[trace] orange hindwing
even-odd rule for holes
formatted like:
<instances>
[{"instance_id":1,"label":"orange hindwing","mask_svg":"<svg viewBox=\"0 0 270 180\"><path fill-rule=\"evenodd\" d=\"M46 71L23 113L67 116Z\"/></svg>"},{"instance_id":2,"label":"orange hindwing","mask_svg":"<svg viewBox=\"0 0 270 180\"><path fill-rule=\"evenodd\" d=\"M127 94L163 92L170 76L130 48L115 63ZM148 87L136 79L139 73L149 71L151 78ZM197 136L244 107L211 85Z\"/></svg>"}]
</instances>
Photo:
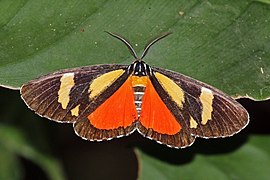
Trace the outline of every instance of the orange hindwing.
<instances>
[{"instance_id":1,"label":"orange hindwing","mask_svg":"<svg viewBox=\"0 0 270 180\"><path fill-rule=\"evenodd\" d=\"M133 94L131 78L129 77L119 89L110 97L93 112L88 116L88 118L90 122L95 128L107 130L116 129L120 127L124 127L125 128L131 125L138 117L134 101L134 94Z\"/></svg>"},{"instance_id":2,"label":"orange hindwing","mask_svg":"<svg viewBox=\"0 0 270 180\"><path fill-rule=\"evenodd\" d=\"M142 101L140 120L141 124L146 128L150 128L159 133L164 134L173 135L177 133L181 130L181 127L173 115L164 103L156 91L148 77L148 80L145 91Z\"/></svg>"}]
</instances>

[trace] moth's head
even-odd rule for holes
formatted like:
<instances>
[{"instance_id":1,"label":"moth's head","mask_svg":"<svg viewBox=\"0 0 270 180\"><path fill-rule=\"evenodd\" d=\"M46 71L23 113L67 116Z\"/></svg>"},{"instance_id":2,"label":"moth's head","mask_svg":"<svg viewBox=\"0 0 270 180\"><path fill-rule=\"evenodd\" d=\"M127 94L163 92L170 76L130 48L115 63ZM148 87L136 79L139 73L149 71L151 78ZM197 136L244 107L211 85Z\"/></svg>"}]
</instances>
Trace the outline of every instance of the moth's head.
<instances>
[{"instance_id":1,"label":"moth's head","mask_svg":"<svg viewBox=\"0 0 270 180\"><path fill-rule=\"evenodd\" d=\"M117 34L111 32L105 31L106 32L110 35L118 39L124 43L128 48L131 54L135 59L135 62L133 64L141 62L143 64L145 64L142 60L145 56L152 45L159 41L161 39L162 39L167 36L171 34L171 32L164 33L158 36L150 41L149 42L145 47L143 52L141 56L142 57L138 57L136 52L135 51L133 47L129 41L123 37ZM140 67L139 65L138 67Z\"/></svg>"}]
</instances>

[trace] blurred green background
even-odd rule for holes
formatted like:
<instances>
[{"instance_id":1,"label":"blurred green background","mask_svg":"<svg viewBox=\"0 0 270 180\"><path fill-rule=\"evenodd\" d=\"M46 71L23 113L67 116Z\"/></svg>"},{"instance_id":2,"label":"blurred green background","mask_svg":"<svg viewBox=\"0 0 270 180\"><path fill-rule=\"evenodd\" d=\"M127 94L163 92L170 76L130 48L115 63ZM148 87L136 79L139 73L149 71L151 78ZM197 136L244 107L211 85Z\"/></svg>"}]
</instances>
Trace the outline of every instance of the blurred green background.
<instances>
[{"instance_id":1,"label":"blurred green background","mask_svg":"<svg viewBox=\"0 0 270 180\"><path fill-rule=\"evenodd\" d=\"M177 1L155 0L143 1L99 1L80 1L72 0L66 1L0 0L0 83L3 87L0 90L0 179L155 179L270 179L270 138L269 134L270 104L269 100L270 92L270 0L253 1L243 0L239 1L205 0ZM163 32L173 32L173 34L156 44L144 59L148 64L176 71L210 84L235 97L246 97L238 101L250 112L251 122L241 133L230 138L205 140L197 139L193 146L182 150L171 149L144 138L136 133L131 136L101 143L87 142L76 136L71 124L59 124L40 117L26 107L20 97L19 91L10 89L17 89L29 80L60 69L105 63L114 63L129 64L134 60L124 45L107 35L104 30L115 32L124 36L131 41L139 54L150 39Z\"/></svg>"}]
</instances>

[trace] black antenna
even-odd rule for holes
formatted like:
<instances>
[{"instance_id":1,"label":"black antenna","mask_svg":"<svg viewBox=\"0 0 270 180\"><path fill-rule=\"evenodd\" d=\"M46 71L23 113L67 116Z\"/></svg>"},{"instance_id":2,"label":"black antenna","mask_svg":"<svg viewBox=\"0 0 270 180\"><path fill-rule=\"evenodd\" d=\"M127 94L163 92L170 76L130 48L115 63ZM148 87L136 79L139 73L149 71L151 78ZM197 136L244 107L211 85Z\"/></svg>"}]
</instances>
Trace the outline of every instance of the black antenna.
<instances>
[{"instance_id":1,"label":"black antenna","mask_svg":"<svg viewBox=\"0 0 270 180\"><path fill-rule=\"evenodd\" d=\"M138 57L133 47L130 42L123 37L115 33L109 32L110 31L105 31L105 32L114 37L122 41L128 48L131 53L135 59L143 59L152 45L156 43L158 41L171 34L173 33L170 32L161 34L161 35L155 38L146 45L142 54L141 58L138 58Z\"/></svg>"},{"instance_id":2,"label":"black antenna","mask_svg":"<svg viewBox=\"0 0 270 180\"><path fill-rule=\"evenodd\" d=\"M142 54L141 59L143 59L152 45L156 43L158 41L162 39L171 34L173 34L171 32L167 32L167 33L162 34L155 38L146 45Z\"/></svg>"},{"instance_id":3,"label":"black antenna","mask_svg":"<svg viewBox=\"0 0 270 180\"><path fill-rule=\"evenodd\" d=\"M138 57L133 47L130 42L123 37L117 34L107 31L105 31L105 32L114 37L120 40L126 45L127 45L128 48L131 53L135 59L138 59Z\"/></svg>"}]
</instances>

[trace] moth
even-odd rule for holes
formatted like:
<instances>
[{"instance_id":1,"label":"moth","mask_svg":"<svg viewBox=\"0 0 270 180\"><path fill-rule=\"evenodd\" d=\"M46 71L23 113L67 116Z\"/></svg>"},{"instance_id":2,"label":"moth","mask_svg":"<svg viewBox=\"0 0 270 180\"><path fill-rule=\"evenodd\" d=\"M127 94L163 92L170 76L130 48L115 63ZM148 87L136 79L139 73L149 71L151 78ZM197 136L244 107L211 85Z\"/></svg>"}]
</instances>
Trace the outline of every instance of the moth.
<instances>
[{"instance_id":1,"label":"moth","mask_svg":"<svg viewBox=\"0 0 270 180\"><path fill-rule=\"evenodd\" d=\"M135 59L131 65L105 64L63 70L40 77L25 84L21 87L21 96L27 106L41 116L57 122L66 123L72 123L76 134L84 139L92 141L102 141L129 135L135 131L137 131L144 136L157 142L175 148L183 148L191 145L194 141L196 137L207 138L214 138L231 136L237 133L247 125L249 121L249 117L248 113L243 106L233 99L219 90L211 86L176 72L156 67L152 67L145 63L143 59L152 45L161 39L169 35L170 33L163 34L146 45L140 58L138 57L132 45L126 39L115 33L106 32L121 41L127 46L132 55Z\"/></svg>"}]
</instances>

